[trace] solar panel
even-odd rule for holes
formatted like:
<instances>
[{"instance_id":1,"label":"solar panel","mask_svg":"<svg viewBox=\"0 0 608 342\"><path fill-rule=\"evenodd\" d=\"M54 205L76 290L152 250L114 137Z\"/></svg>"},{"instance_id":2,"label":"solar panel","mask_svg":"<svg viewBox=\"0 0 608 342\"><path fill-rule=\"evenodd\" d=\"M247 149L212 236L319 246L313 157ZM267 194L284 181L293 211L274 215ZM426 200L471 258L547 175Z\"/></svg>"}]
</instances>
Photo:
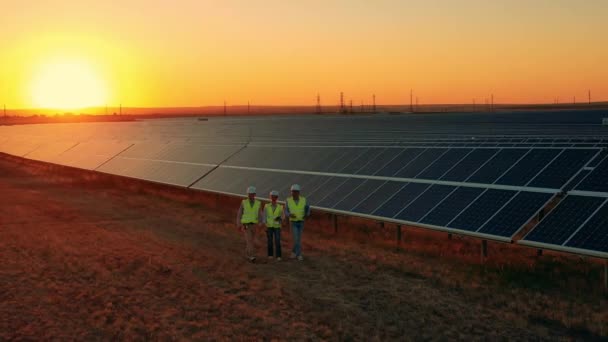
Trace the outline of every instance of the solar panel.
<instances>
[{"instance_id":1,"label":"solar panel","mask_svg":"<svg viewBox=\"0 0 608 342\"><path fill-rule=\"evenodd\" d=\"M0 148L0 152L1 152L21 157L25 156L34 151L40 147L40 143L34 141L13 139L9 139L9 141Z\"/></svg>"},{"instance_id":2,"label":"solar panel","mask_svg":"<svg viewBox=\"0 0 608 342\"><path fill-rule=\"evenodd\" d=\"M375 174L373 175L379 176L383 176L390 177L396 174L400 170L406 166L410 163L424 151L424 149L418 148L407 148L402 151L402 153L395 158L386 165Z\"/></svg>"},{"instance_id":3,"label":"solar panel","mask_svg":"<svg viewBox=\"0 0 608 342\"><path fill-rule=\"evenodd\" d=\"M332 208L346 196L352 192L352 189L354 189L361 185L365 180L358 178L349 178L333 191L323 198L314 204L321 207Z\"/></svg>"},{"instance_id":4,"label":"solar panel","mask_svg":"<svg viewBox=\"0 0 608 342\"><path fill-rule=\"evenodd\" d=\"M275 190L279 192L279 198L283 199L291 195L290 187L294 184L299 184L301 187L303 195L307 198L309 203L313 204L311 195L320 185L325 183L330 177L326 176L317 176L304 174L284 173L278 173L274 172L273 181L269 186L266 193L267 196L270 190Z\"/></svg>"},{"instance_id":5,"label":"solar panel","mask_svg":"<svg viewBox=\"0 0 608 342\"><path fill-rule=\"evenodd\" d=\"M565 199L542 220L525 238L525 240L544 243L546 244L561 245L589 218L591 214L597 210L604 201L604 198L568 195Z\"/></svg>"},{"instance_id":6,"label":"solar panel","mask_svg":"<svg viewBox=\"0 0 608 342\"><path fill-rule=\"evenodd\" d=\"M457 187L442 185L432 185L414 201L411 203L395 216L396 219L413 222L418 222L423 216L437 205L454 191Z\"/></svg>"},{"instance_id":7,"label":"solar panel","mask_svg":"<svg viewBox=\"0 0 608 342\"><path fill-rule=\"evenodd\" d=\"M476 231L496 213L505 204L517 193L513 191L504 190L488 189L472 204L447 225L448 227L463 230L472 231Z\"/></svg>"},{"instance_id":8,"label":"solar panel","mask_svg":"<svg viewBox=\"0 0 608 342\"><path fill-rule=\"evenodd\" d=\"M608 158L605 158L602 162L598 164L580 184L575 187L575 190L589 191L598 192L608 192Z\"/></svg>"},{"instance_id":9,"label":"solar panel","mask_svg":"<svg viewBox=\"0 0 608 342\"><path fill-rule=\"evenodd\" d=\"M197 189L224 192L236 194L240 194L244 193L246 187L252 184L251 179L253 175L262 173L249 170L243 170L228 168L218 168L209 174L209 175L193 185L192 188Z\"/></svg>"},{"instance_id":10,"label":"solar panel","mask_svg":"<svg viewBox=\"0 0 608 342\"><path fill-rule=\"evenodd\" d=\"M272 152L272 148L270 148L266 158L273 159L274 164L271 168L294 170L313 171L318 171L325 170L325 167L329 165L340 157L343 153L342 149L332 148L306 148L304 149L292 148L286 152L292 155L291 159L291 164L285 162L288 159L282 159L280 156L274 157Z\"/></svg>"},{"instance_id":11,"label":"solar panel","mask_svg":"<svg viewBox=\"0 0 608 342\"><path fill-rule=\"evenodd\" d=\"M384 184L362 201L357 204L353 209L353 212L371 215L373 213L382 205L394 195L407 185L408 183L389 181Z\"/></svg>"},{"instance_id":12,"label":"solar panel","mask_svg":"<svg viewBox=\"0 0 608 342\"><path fill-rule=\"evenodd\" d=\"M132 177L168 184L182 186L188 186L208 172L212 170L212 167L208 166L169 163L163 162L148 162L151 163L142 169L138 169L138 172Z\"/></svg>"},{"instance_id":13,"label":"solar panel","mask_svg":"<svg viewBox=\"0 0 608 342\"><path fill-rule=\"evenodd\" d=\"M382 187L387 181L369 179L371 180L364 180L361 185L353 189L350 194L347 194L332 207L332 209L347 211L351 211L356 205L360 203L368 197L372 193L376 190Z\"/></svg>"},{"instance_id":14,"label":"solar panel","mask_svg":"<svg viewBox=\"0 0 608 342\"><path fill-rule=\"evenodd\" d=\"M383 149L375 148L370 148L361 153L357 158L353 160L338 172L345 174L354 174L364 166L372 159L380 153Z\"/></svg>"},{"instance_id":15,"label":"solar panel","mask_svg":"<svg viewBox=\"0 0 608 342\"><path fill-rule=\"evenodd\" d=\"M335 173L339 173L347 165L360 156L367 149L363 148L347 148L345 149L341 149L341 152L339 156L327 164L321 169L325 172Z\"/></svg>"},{"instance_id":16,"label":"solar panel","mask_svg":"<svg viewBox=\"0 0 608 342\"><path fill-rule=\"evenodd\" d=\"M478 230L481 233L512 238L516 233L545 207L547 203L553 196L554 194L533 192L520 192L515 196L487 222Z\"/></svg>"},{"instance_id":17,"label":"solar panel","mask_svg":"<svg viewBox=\"0 0 608 342\"><path fill-rule=\"evenodd\" d=\"M126 158L152 159L159 160L164 158L158 154L165 149L170 146L167 142L162 142L146 141L144 142L137 142L127 150L120 154L121 157Z\"/></svg>"},{"instance_id":18,"label":"solar panel","mask_svg":"<svg viewBox=\"0 0 608 342\"><path fill-rule=\"evenodd\" d=\"M496 182L496 184L500 184L516 186L524 186L549 163L560 154L563 150L555 149L534 149L529 151L523 158L501 177Z\"/></svg>"},{"instance_id":19,"label":"solar panel","mask_svg":"<svg viewBox=\"0 0 608 342\"><path fill-rule=\"evenodd\" d=\"M595 251L599 251L608 253L608 203L604 202L603 206L564 244L569 247L570 247Z\"/></svg>"},{"instance_id":20,"label":"solar panel","mask_svg":"<svg viewBox=\"0 0 608 342\"><path fill-rule=\"evenodd\" d=\"M418 157L398 171L394 176L396 177L409 178L413 178L428 167L438 158L449 150L445 149L439 149L429 148L418 156Z\"/></svg>"},{"instance_id":21,"label":"solar panel","mask_svg":"<svg viewBox=\"0 0 608 342\"><path fill-rule=\"evenodd\" d=\"M157 155L158 160L159 159L170 161L184 162L217 165L241 149L243 147L238 145L218 146L206 146L194 144L179 144L170 144Z\"/></svg>"},{"instance_id":22,"label":"solar panel","mask_svg":"<svg viewBox=\"0 0 608 342\"><path fill-rule=\"evenodd\" d=\"M133 144L128 142L112 141L108 141L104 142L91 142L81 143L57 156L54 161L59 164L84 169L93 170L101 166L115 156L129 148Z\"/></svg>"},{"instance_id":23,"label":"solar panel","mask_svg":"<svg viewBox=\"0 0 608 342\"><path fill-rule=\"evenodd\" d=\"M441 180L462 182L466 180L477 170L493 156L493 155L499 151L496 149L475 149L444 175L441 178Z\"/></svg>"},{"instance_id":24,"label":"solar panel","mask_svg":"<svg viewBox=\"0 0 608 342\"><path fill-rule=\"evenodd\" d=\"M487 184L492 184L513 165L525 155L529 151L526 149L502 149L497 153L471 176L466 180L469 182ZM479 160L486 160L482 158Z\"/></svg>"},{"instance_id":25,"label":"solar panel","mask_svg":"<svg viewBox=\"0 0 608 342\"><path fill-rule=\"evenodd\" d=\"M395 194L386 202L380 207L375 210L374 215L382 217L392 218L400 212L404 208L408 205L427 189L431 185L419 183L409 183L407 186L403 187L400 191Z\"/></svg>"},{"instance_id":26,"label":"solar panel","mask_svg":"<svg viewBox=\"0 0 608 342\"><path fill-rule=\"evenodd\" d=\"M454 149L450 149L426 169L416 176L416 178L431 179L438 179L455 165L463 158L472 151L472 149L466 148L458 148Z\"/></svg>"},{"instance_id":27,"label":"solar panel","mask_svg":"<svg viewBox=\"0 0 608 342\"><path fill-rule=\"evenodd\" d=\"M483 193L484 189L468 187L459 187L456 191L452 192L448 197L430 212L423 217L420 222L438 226L446 226L451 221L463 210L474 201L477 197Z\"/></svg>"},{"instance_id":28,"label":"solar panel","mask_svg":"<svg viewBox=\"0 0 608 342\"><path fill-rule=\"evenodd\" d=\"M599 154L594 157L592 161L589 162L588 167L595 167L603 160L608 156L608 149L603 149Z\"/></svg>"},{"instance_id":29,"label":"solar panel","mask_svg":"<svg viewBox=\"0 0 608 342\"><path fill-rule=\"evenodd\" d=\"M325 181L320 184L317 188L308 190L310 191L307 197L310 203L317 203L331 193L345 182L346 182L347 178L341 177L327 177Z\"/></svg>"},{"instance_id":30,"label":"solar panel","mask_svg":"<svg viewBox=\"0 0 608 342\"><path fill-rule=\"evenodd\" d=\"M527 186L545 188L554 188L558 189L563 187L569 179L575 175L577 171L584 167L599 150L591 149L585 150L574 149L570 150L564 150L554 161L547 165L545 169L538 174Z\"/></svg>"},{"instance_id":31,"label":"solar panel","mask_svg":"<svg viewBox=\"0 0 608 342\"><path fill-rule=\"evenodd\" d=\"M592 171L587 169L583 169L581 170L580 170L578 174L577 174L563 187L564 191L568 192L574 189L574 188Z\"/></svg>"},{"instance_id":32,"label":"solar panel","mask_svg":"<svg viewBox=\"0 0 608 342\"><path fill-rule=\"evenodd\" d=\"M52 143L39 145L39 146L30 152L24 155L26 158L35 160L51 162L58 156L62 153L74 147L78 143L71 141L60 141L58 142L54 142Z\"/></svg>"},{"instance_id":33,"label":"solar panel","mask_svg":"<svg viewBox=\"0 0 608 342\"><path fill-rule=\"evenodd\" d=\"M386 148L385 150L369 161L369 163L364 166L356 172L356 174L369 175L373 175L383 168L387 164L392 160L402 153L403 150L398 148Z\"/></svg>"}]
</instances>

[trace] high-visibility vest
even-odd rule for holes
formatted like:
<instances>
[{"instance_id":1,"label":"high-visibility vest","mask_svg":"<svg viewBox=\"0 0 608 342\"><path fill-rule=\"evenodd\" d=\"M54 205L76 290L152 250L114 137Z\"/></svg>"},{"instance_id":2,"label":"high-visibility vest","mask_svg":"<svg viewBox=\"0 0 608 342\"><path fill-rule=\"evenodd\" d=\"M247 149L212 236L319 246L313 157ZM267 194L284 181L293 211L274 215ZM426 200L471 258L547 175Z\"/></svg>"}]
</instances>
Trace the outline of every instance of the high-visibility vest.
<instances>
[{"instance_id":1,"label":"high-visibility vest","mask_svg":"<svg viewBox=\"0 0 608 342\"><path fill-rule=\"evenodd\" d=\"M272 204L268 203L269 204L266 204L264 209L265 211L266 224L267 228L281 228L281 222L277 220L282 217L283 209L282 205L281 205L277 203L273 211Z\"/></svg>"},{"instance_id":2,"label":"high-visibility vest","mask_svg":"<svg viewBox=\"0 0 608 342\"><path fill-rule=\"evenodd\" d=\"M242 211L241 222L243 224L257 224L259 221L258 216L259 218L259 213L261 206L261 202L258 200L254 200L253 206L248 198L242 201L243 213Z\"/></svg>"},{"instance_id":3,"label":"high-visibility vest","mask_svg":"<svg viewBox=\"0 0 608 342\"><path fill-rule=\"evenodd\" d=\"M304 197L300 196L297 205L296 203L293 198L294 197L289 197L287 200L288 210L289 208L289 213L295 215L295 218L290 218L290 221L295 222L304 220L306 207L306 200Z\"/></svg>"}]
</instances>

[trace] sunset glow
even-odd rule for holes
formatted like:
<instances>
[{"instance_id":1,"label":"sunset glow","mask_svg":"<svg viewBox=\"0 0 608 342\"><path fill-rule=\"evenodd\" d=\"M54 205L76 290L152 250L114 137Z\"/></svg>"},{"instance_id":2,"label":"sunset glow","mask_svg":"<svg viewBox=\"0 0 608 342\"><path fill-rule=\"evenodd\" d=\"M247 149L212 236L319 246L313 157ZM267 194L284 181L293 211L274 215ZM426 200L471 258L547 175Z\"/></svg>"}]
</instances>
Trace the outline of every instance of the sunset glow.
<instances>
[{"instance_id":1,"label":"sunset glow","mask_svg":"<svg viewBox=\"0 0 608 342\"><path fill-rule=\"evenodd\" d=\"M83 62L66 60L59 60L57 61L52 61L40 68L32 82L31 88L32 102L36 107L41 108L74 109L104 105L108 99L106 86L98 74L94 71L92 67Z\"/></svg>"},{"instance_id":2,"label":"sunset glow","mask_svg":"<svg viewBox=\"0 0 608 342\"><path fill-rule=\"evenodd\" d=\"M133 0L128 2L63 0L41 2L8 0L1 11L0 100L10 108L55 107L77 107L104 104L146 107L220 105L225 99L229 104L312 105L318 92L324 104L336 105L341 90L356 103L371 101L371 95L375 93L380 104L409 103L409 91L412 87L421 104L482 102L493 93L498 103L552 103L557 97L563 102L586 98L590 89L594 100L608 100L608 46L605 35L608 30L608 2L597 0L482 1L478 0L452 1L339 0L331 1L262 1L228 0L223 2L187 0L173 2Z\"/></svg>"}]
</instances>

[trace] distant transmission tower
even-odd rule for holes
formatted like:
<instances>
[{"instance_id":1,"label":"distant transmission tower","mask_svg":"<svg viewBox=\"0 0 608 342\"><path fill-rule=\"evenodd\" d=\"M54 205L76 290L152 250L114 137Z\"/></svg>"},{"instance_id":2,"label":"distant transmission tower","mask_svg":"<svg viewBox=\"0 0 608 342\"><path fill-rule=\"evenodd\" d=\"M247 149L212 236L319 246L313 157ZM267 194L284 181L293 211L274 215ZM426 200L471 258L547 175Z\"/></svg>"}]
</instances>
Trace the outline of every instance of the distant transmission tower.
<instances>
[{"instance_id":1,"label":"distant transmission tower","mask_svg":"<svg viewBox=\"0 0 608 342\"><path fill-rule=\"evenodd\" d=\"M416 111L419 111L419 108L418 97L416 97Z\"/></svg>"},{"instance_id":2,"label":"distant transmission tower","mask_svg":"<svg viewBox=\"0 0 608 342\"><path fill-rule=\"evenodd\" d=\"M353 106L353 102L351 98L350 103L350 112L351 114L354 113Z\"/></svg>"},{"instance_id":3,"label":"distant transmission tower","mask_svg":"<svg viewBox=\"0 0 608 342\"><path fill-rule=\"evenodd\" d=\"M376 114L376 96L377 95L373 94L372 101L372 113Z\"/></svg>"},{"instance_id":4,"label":"distant transmission tower","mask_svg":"<svg viewBox=\"0 0 608 342\"><path fill-rule=\"evenodd\" d=\"M223 110L223 115L226 116L227 114L227 106L226 101L224 101Z\"/></svg>"},{"instance_id":5,"label":"distant transmission tower","mask_svg":"<svg viewBox=\"0 0 608 342\"><path fill-rule=\"evenodd\" d=\"M410 112L414 112L413 103L413 89L411 89L410 92Z\"/></svg>"},{"instance_id":6,"label":"distant transmission tower","mask_svg":"<svg viewBox=\"0 0 608 342\"><path fill-rule=\"evenodd\" d=\"M249 115L251 111L250 110L251 108L250 103L248 100L247 111L248 116Z\"/></svg>"},{"instance_id":7,"label":"distant transmission tower","mask_svg":"<svg viewBox=\"0 0 608 342\"><path fill-rule=\"evenodd\" d=\"M344 96L343 92L342 91L340 94L340 111L341 113L345 113L346 109L345 111Z\"/></svg>"},{"instance_id":8,"label":"distant transmission tower","mask_svg":"<svg viewBox=\"0 0 608 342\"><path fill-rule=\"evenodd\" d=\"M494 96L495 95L491 94L491 111L493 114L494 110Z\"/></svg>"},{"instance_id":9,"label":"distant transmission tower","mask_svg":"<svg viewBox=\"0 0 608 342\"><path fill-rule=\"evenodd\" d=\"M317 114L321 114L322 112L321 103L320 94L317 94L316 103L316 112Z\"/></svg>"},{"instance_id":10,"label":"distant transmission tower","mask_svg":"<svg viewBox=\"0 0 608 342\"><path fill-rule=\"evenodd\" d=\"M6 106L4 103L3 108L4 119L5 118L7 117L7 113Z\"/></svg>"},{"instance_id":11,"label":"distant transmission tower","mask_svg":"<svg viewBox=\"0 0 608 342\"><path fill-rule=\"evenodd\" d=\"M591 105L591 92L592 91L588 90L588 104Z\"/></svg>"}]
</instances>

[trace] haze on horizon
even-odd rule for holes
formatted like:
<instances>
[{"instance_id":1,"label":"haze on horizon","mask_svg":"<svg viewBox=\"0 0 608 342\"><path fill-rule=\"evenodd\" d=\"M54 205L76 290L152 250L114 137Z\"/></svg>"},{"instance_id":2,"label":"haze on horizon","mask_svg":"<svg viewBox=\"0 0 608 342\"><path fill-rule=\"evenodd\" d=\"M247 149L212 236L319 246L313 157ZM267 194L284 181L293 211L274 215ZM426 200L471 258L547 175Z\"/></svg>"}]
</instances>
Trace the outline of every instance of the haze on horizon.
<instances>
[{"instance_id":1,"label":"haze on horizon","mask_svg":"<svg viewBox=\"0 0 608 342\"><path fill-rule=\"evenodd\" d=\"M608 0L588 0L485 1L479 0L412 0L254 1L246 0L196 1L131 0L125 2L74 0L32 1L3 0L0 15L0 102L11 108L57 107L70 108L124 104L133 107L164 107L217 105L226 100L231 104L297 105L313 104L318 92L326 104L336 105L340 90L357 104L371 102L371 94L377 94L379 103L407 103L411 87L422 104L483 102L492 92L500 103L538 103L587 99L587 90L591 88L593 100L608 100L608 40Z\"/></svg>"}]
</instances>

